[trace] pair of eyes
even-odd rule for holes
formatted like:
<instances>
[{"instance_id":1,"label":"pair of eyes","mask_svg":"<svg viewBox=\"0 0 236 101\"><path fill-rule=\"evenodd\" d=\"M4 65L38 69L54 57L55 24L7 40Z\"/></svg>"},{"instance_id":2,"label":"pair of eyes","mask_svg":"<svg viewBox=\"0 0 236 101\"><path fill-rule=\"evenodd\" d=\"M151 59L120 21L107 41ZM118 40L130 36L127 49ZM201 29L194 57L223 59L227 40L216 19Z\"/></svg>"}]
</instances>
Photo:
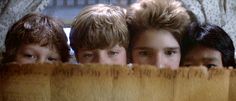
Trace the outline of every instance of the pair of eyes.
<instances>
[{"instance_id":1,"label":"pair of eyes","mask_svg":"<svg viewBox=\"0 0 236 101\"><path fill-rule=\"evenodd\" d=\"M211 68L218 67L216 66L218 65L214 64L208 63L210 64L202 64L209 69ZM188 67L192 66L196 66L194 65L189 63L185 63L187 64L182 65Z\"/></svg>"},{"instance_id":2,"label":"pair of eyes","mask_svg":"<svg viewBox=\"0 0 236 101\"><path fill-rule=\"evenodd\" d=\"M83 52L81 53L82 57L86 58L90 58L95 56L98 54L96 52L88 51L87 52ZM112 57L117 55L121 52L117 50L118 51L110 50L112 51L108 51L107 54L109 57Z\"/></svg>"},{"instance_id":3,"label":"pair of eyes","mask_svg":"<svg viewBox=\"0 0 236 101\"><path fill-rule=\"evenodd\" d=\"M149 50L138 50L137 54L141 56L153 56L154 54L154 52ZM179 52L176 50L167 50L163 52L165 53L164 54L167 56L171 56Z\"/></svg>"},{"instance_id":4,"label":"pair of eyes","mask_svg":"<svg viewBox=\"0 0 236 101\"><path fill-rule=\"evenodd\" d=\"M38 56L33 54L26 53L25 52L23 56L26 58L30 59L34 59L34 60L38 59ZM47 59L47 60L52 61L58 61L58 58L52 56L48 56Z\"/></svg>"}]
</instances>

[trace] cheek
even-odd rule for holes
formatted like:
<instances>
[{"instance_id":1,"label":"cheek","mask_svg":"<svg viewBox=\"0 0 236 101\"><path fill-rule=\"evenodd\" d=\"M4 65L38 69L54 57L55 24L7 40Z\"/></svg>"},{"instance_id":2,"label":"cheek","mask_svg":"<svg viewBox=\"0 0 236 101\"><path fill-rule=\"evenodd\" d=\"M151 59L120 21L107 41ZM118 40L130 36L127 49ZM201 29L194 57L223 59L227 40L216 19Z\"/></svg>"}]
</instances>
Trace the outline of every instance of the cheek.
<instances>
[{"instance_id":1,"label":"cheek","mask_svg":"<svg viewBox=\"0 0 236 101\"><path fill-rule=\"evenodd\" d=\"M93 59L87 59L81 58L83 59L79 59L77 60L81 63L90 63L94 62Z\"/></svg>"},{"instance_id":2,"label":"cheek","mask_svg":"<svg viewBox=\"0 0 236 101\"><path fill-rule=\"evenodd\" d=\"M80 61L81 59L80 54L76 53L78 54L75 54L75 59L76 57L77 62L82 62Z\"/></svg>"},{"instance_id":3,"label":"cheek","mask_svg":"<svg viewBox=\"0 0 236 101\"><path fill-rule=\"evenodd\" d=\"M23 64L35 63L36 62L30 59L28 59L21 57L17 57L15 60L16 63Z\"/></svg>"},{"instance_id":4,"label":"cheek","mask_svg":"<svg viewBox=\"0 0 236 101\"><path fill-rule=\"evenodd\" d=\"M92 62L92 58L83 58L81 54L79 56L78 54L76 58L77 62L82 63L88 63Z\"/></svg>"},{"instance_id":5,"label":"cheek","mask_svg":"<svg viewBox=\"0 0 236 101\"><path fill-rule=\"evenodd\" d=\"M177 55L171 58L168 62L170 67L174 69L178 68L180 64L180 59L181 55L179 55L181 54Z\"/></svg>"},{"instance_id":6,"label":"cheek","mask_svg":"<svg viewBox=\"0 0 236 101\"><path fill-rule=\"evenodd\" d=\"M152 60L150 57L142 57L138 55L134 54L132 56L133 62L132 60L133 63L142 64L150 64Z\"/></svg>"},{"instance_id":7,"label":"cheek","mask_svg":"<svg viewBox=\"0 0 236 101\"><path fill-rule=\"evenodd\" d=\"M125 51L123 52L121 52L116 58L113 62L117 62L114 64L120 64L124 65L127 64L127 56Z\"/></svg>"},{"instance_id":8,"label":"cheek","mask_svg":"<svg viewBox=\"0 0 236 101\"><path fill-rule=\"evenodd\" d=\"M130 62L135 63L140 63L140 61L142 61L141 57L138 57L140 56L136 53L134 52L136 51L132 51L131 56L132 60L131 58L132 61Z\"/></svg>"}]
</instances>

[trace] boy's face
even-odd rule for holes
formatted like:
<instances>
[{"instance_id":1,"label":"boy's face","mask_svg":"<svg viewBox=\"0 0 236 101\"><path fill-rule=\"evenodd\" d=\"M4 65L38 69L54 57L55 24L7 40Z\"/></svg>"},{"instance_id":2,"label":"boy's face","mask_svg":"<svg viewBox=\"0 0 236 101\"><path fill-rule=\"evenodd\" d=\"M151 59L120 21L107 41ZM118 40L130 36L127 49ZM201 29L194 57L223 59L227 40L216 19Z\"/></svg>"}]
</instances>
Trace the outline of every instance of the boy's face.
<instances>
[{"instance_id":1,"label":"boy's face","mask_svg":"<svg viewBox=\"0 0 236 101\"><path fill-rule=\"evenodd\" d=\"M142 64L146 64L155 65L155 66L160 68L169 67L173 69L175 69L179 67L180 59L181 55L180 50L180 45L170 32L165 30L148 30L142 33L135 39L133 48L132 49L132 55L133 63Z\"/></svg>"},{"instance_id":2,"label":"boy's face","mask_svg":"<svg viewBox=\"0 0 236 101\"><path fill-rule=\"evenodd\" d=\"M57 62L61 61L60 55L58 53L55 49L51 49L47 47L43 47L36 44L24 44L23 46L22 44L17 52L16 57L14 62L21 64L36 63L50 63Z\"/></svg>"},{"instance_id":3,"label":"boy's face","mask_svg":"<svg viewBox=\"0 0 236 101\"><path fill-rule=\"evenodd\" d=\"M127 63L126 58L126 51L124 47L117 45L113 47L108 49L97 49L93 50L85 49L78 49L77 57L77 61L81 63L92 63L109 64L114 64L125 65Z\"/></svg>"},{"instance_id":4,"label":"boy's face","mask_svg":"<svg viewBox=\"0 0 236 101\"><path fill-rule=\"evenodd\" d=\"M203 46L199 46L199 45L195 47L189 51L186 55L186 56L183 57L182 65L185 66L205 66L209 68L214 67L223 67L222 59L221 54L219 51L214 49Z\"/></svg>"}]
</instances>

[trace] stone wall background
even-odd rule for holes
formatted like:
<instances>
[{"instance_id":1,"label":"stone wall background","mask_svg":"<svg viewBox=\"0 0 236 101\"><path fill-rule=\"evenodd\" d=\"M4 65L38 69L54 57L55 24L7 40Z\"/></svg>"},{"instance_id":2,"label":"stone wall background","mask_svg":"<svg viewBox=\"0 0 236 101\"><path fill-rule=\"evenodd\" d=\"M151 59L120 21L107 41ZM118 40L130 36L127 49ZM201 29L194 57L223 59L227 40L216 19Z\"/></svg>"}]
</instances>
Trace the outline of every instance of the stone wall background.
<instances>
[{"instance_id":1,"label":"stone wall background","mask_svg":"<svg viewBox=\"0 0 236 101\"><path fill-rule=\"evenodd\" d=\"M236 0L181 0L185 6L187 8L194 13L199 21L199 22L203 23L205 22L218 25L219 26L223 28L230 36L234 42L234 46L236 47L236 9Z\"/></svg>"},{"instance_id":2,"label":"stone wall background","mask_svg":"<svg viewBox=\"0 0 236 101\"><path fill-rule=\"evenodd\" d=\"M201 23L205 22L218 25L219 26L223 28L231 37L234 42L235 47L236 45L236 0L179 0L182 1L184 6L195 14L197 18ZM0 52L1 54L4 50L4 42L6 34L8 29L13 23L26 14L30 12L42 12L42 11L49 2L51 0L0 0Z\"/></svg>"}]
</instances>

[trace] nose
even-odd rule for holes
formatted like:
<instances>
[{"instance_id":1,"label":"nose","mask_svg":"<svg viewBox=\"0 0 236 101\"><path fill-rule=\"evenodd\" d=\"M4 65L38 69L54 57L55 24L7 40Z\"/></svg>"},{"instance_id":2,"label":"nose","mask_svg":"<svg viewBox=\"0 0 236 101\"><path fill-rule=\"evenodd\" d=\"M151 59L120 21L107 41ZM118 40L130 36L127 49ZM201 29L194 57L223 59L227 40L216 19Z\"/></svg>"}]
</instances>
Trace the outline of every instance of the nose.
<instances>
[{"instance_id":1,"label":"nose","mask_svg":"<svg viewBox=\"0 0 236 101\"><path fill-rule=\"evenodd\" d=\"M96 62L100 64L110 64L108 57L104 54L99 54L97 58L97 61Z\"/></svg>"},{"instance_id":2,"label":"nose","mask_svg":"<svg viewBox=\"0 0 236 101\"><path fill-rule=\"evenodd\" d=\"M38 58L36 62L37 63L47 63L46 59L42 58Z\"/></svg>"},{"instance_id":3,"label":"nose","mask_svg":"<svg viewBox=\"0 0 236 101\"><path fill-rule=\"evenodd\" d=\"M202 67L205 65L200 61L196 61L192 62L192 65L190 66L195 66Z\"/></svg>"},{"instance_id":4,"label":"nose","mask_svg":"<svg viewBox=\"0 0 236 101\"><path fill-rule=\"evenodd\" d=\"M155 66L159 68L164 68L165 64L164 66L164 60L161 54L159 53L157 53L155 57Z\"/></svg>"}]
</instances>

